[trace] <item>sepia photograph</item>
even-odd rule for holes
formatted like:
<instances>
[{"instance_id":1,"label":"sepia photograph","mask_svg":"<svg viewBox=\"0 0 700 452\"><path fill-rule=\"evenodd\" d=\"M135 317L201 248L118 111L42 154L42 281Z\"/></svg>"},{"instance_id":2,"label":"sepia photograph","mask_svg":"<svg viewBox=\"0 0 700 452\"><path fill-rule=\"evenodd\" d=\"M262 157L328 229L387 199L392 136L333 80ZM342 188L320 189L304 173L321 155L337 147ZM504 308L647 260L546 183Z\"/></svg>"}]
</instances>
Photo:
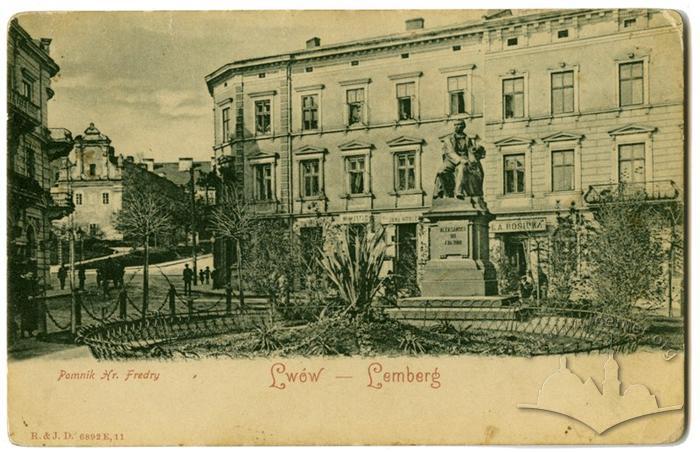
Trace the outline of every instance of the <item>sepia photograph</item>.
<instances>
[{"instance_id":1,"label":"sepia photograph","mask_svg":"<svg viewBox=\"0 0 700 452\"><path fill-rule=\"evenodd\" d=\"M447 444L642 444L678 442L685 430L687 316L686 39L684 16L673 9L575 9L73 12L19 12L7 22L7 344L10 441L24 445ZM357 418L348 423L339 410L317 412L308 424L269 413L322 402L403 426L381 430ZM393 411L398 405L418 415L436 393L446 408L471 396L473 407L461 404L450 421L448 409L416 427ZM151 417L113 422L90 409L106 404L126 413L145 407L153 417L174 420L167 428ZM214 423L181 430L189 402ZM72 421L46 409L66 399L78 415ZM226 405L240 402L229 423L216 416ZM241 378L227 391L226 371ZM475 423L472 431L452 424L457 420ZM172 390L185 396L171 403Z\"/></svg>"}]
</instances>

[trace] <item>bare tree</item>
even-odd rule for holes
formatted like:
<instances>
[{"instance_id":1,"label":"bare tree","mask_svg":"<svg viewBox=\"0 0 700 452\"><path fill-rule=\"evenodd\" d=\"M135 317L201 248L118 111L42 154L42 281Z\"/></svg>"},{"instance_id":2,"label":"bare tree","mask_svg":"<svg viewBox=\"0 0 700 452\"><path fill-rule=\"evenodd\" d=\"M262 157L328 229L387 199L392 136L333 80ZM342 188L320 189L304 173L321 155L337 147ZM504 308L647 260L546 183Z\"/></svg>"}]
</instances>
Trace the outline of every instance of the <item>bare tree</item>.
<instances>
[{"instance_id":1,"label":"bare tree","mask_svg":"<svg viewBox=\"0 0 700 452\"><path fill-rule=\"evenodd\" d=\"M239 284L239 300L242 307L244 304L244 297L242 281L242 273L241 244L254 228L255 217L254 212L250 210L243 198L235 188L235 186L231 186L226 189L219 191L217 205L211 212L210 224L215 236L227 240L233 240L236 250L236 267ZM231 265L228 261L228 247L226 247L226 263L225 280L227 285L230 285L230 269Z\"/></svg>"},{"instance_id":2,"label":"bare tree","mask_svg":"<svg viewBox=\"0 0 700 452\"><path fill-rule=\"evenodd\" d=\"M157 235L168 232L173 228L172 217L172 210L166 197L147 186L132 187L125 193L122 208L118 213L116 219L116 228L123 233L126 239L132 240L135 244L142 245L144 249L143 278L143 294L141 315L145 318L148 309L149 295L149 241Z\"/></svg>"}]
</instances>

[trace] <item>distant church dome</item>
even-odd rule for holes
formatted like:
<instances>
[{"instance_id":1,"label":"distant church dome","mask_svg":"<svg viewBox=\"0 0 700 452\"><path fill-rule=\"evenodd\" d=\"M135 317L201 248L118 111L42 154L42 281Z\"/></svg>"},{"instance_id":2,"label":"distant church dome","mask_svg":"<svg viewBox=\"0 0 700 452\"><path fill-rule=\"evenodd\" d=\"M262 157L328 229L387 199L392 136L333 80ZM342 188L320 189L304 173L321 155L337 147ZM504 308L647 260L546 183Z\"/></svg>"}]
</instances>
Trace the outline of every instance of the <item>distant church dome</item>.
<instances>
[{"instance_id":1,"label":"distant church dome","mask_svg":"<svg viewBox=\"0 0 700 452\"><path fill-rule=\"evenodd\" d=\"M83 141L104 141L108 143L112 141L107 136L101 133L99 129L96 128L94 123L91 122L88 128L85 129L83 137L82 136Z\"/></svg>"}]
</instances>

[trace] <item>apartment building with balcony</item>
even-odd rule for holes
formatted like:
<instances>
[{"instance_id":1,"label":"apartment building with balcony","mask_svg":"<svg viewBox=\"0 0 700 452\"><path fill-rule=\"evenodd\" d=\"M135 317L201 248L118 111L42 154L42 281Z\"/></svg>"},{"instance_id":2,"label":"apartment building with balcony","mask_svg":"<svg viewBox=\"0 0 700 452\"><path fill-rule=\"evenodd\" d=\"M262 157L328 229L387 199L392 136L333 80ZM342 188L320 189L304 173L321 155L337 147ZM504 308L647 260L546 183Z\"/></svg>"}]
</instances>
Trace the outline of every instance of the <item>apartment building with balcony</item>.
<instances>
[{"instance_id":1,"label":"apartment building with balcony","mask_svg":"<svg viewBox=\"0 0 700 452\"><path fill-rule=\"evenodd\" d=\"M484 197L496 219L491 223L491 241L521 272L538 263L537 236L546 236L556 225L556 214L574 204L587 211L586 193L618 186L620 182L639 185L662 196L674 197L683 186L684 106L682 22L677 14L668 11L607 9L552 11L514 15L508 10L485 16L482 20L435 29L424 28L423 19L407 20L405 33L322 46L319 37L308 40L305 50L232 62L207 75L206 81L213 101L215 138L214 155L221 164L231 165L250 203L259 214L290 217L301 233L321 240L329 221L351 230L384 225L390 254L387 270L418 269L429 258L427 230L420 217L431 207L435 175L442 162L441 138L452 132L453 120L466 120L468 133L486 148Z\"/></svg>"},{"instance_id":2,"label":"apartment building with balcony","mask_svg":"<svg viewBox=\"0 0 700 452\"><path fill-rule=\"evenodd\" d=\"M73 145L73 139L69 130L48 127L48 104L54 93L51 87L51 80L59 71L59 67L50 55L51 38L35 39L22 28L17 19L12 19L8 29L8 88L7 92L8 120L8 175L8 265L10 278L9 289L11 295L10 308L15 308L18 301L13 297L20 275L31 276L38 290L49 285L48 247L51 234L51 221L67 215L73 207L67 196L52 196L50 189L55 180L55 174L52 167L56 161L69 153Z\"/></svg>"}]
</instances>

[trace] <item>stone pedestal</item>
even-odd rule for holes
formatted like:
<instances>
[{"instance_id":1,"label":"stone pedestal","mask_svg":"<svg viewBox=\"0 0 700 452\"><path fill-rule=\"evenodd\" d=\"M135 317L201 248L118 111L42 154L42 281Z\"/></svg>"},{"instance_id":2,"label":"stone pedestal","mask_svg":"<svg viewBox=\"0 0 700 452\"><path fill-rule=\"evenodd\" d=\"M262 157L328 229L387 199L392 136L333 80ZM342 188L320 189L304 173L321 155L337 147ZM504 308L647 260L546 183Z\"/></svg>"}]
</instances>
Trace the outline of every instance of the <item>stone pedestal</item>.
<instances>
[{"instance_id":1,"label":"stone pedestal","mask_svg":"<svg viewBox=\"0 0 700 452\"><path fill-rule=\"evenodd\" d=\"M495 268L489 259L489 240L488 225L493 217L484 204L480 206L467 200L451 199L434 199L433 208L422 216L429 222L430 258L425 267L421 281L422 297L466 297L498 295L498 288Z\"/></svg>"}]
</instances>

